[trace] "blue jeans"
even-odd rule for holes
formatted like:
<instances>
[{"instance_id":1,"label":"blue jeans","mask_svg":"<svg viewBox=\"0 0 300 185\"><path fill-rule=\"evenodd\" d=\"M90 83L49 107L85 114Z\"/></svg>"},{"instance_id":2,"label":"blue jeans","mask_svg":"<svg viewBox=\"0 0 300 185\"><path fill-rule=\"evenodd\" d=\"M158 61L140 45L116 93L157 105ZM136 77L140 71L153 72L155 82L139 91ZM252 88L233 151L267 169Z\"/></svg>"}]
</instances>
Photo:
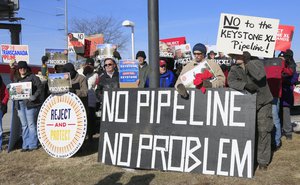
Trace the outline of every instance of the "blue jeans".
<instances>
[{"instance_id":1,"label":"blue jeans","mask_svg":"<svg viewBox=\"0 0 300 185\"><path fill-rule=\"evenodd\" d=\"M272 107L273 122L275 126L276 130L275 131L275 142L276 146L279 146L281 143L281 125L279 116L280 104L279 98L273 98Z\"/></svg>"},{"instance_id":2,"label":"blue jeans","mask_svg":"<svg viewBox=\"0 0 300 185\"><path fill-rule=\"evenodd\" d=\"M23 142L22 149L36 149L38 141L37 136L36 120L37 116L37 108L30 108L29 110L23 101L19 101L20 109L19 111L18 109L18 116L19 116L22 127L22 136Z\"/></svg>"},{"instance_id":3,"label":"blue jeans","mask_svg":"<svg viewBox=\"0 0 300 185\"><path fill-rule=\"evenodd\" d=\"M2 138L3 132L2 123L2 119L3 113L0 109L0 152L2 149Z\"/></svg>"}]
</instances>

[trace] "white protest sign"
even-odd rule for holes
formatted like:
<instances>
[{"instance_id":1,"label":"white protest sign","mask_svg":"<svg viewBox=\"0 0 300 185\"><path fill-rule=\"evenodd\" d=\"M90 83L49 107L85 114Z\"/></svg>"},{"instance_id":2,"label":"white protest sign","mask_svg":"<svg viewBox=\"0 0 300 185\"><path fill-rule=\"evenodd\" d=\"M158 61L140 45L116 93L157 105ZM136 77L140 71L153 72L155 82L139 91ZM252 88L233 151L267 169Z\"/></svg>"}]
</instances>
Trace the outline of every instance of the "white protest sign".
<instances>
[{"instance_id":1,"label":"white protest sign","mask_svg":"<svg viewBox=\"0 0 300 185\"><path fill-rule=\"evenodd\" d=\"M272 57L274 52L276 40L277 30L278 32L279 21L278 19L274 19L258 17L246 16L230 14L221 14L218 33L217 42L217 49L222 52L236 54L241 54L245 51L248 51L252 56L263 57Z\"/></svg>"}]
</instances>

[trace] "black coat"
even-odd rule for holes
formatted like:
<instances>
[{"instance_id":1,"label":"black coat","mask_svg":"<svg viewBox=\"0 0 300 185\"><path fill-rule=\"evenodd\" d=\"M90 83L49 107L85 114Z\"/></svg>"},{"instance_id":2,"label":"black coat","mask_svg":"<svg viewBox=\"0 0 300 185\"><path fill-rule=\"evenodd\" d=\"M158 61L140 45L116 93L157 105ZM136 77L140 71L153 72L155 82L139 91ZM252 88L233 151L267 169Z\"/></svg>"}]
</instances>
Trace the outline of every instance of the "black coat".
<instances>
[{"instance_id":1,"label":"black coat","mask_svg":"<svg viewBox=\"0 0 300 185\"><path fill-rule=\"evenodd\" d=\"M111 77L105 72L99 77L99 81L97 85L96 94L97 98L101 101L102 101L102 96L104 88L105 89L112 89L119 88L119 72L115 71L112 77Z\"/></svg>"}]
</instances>

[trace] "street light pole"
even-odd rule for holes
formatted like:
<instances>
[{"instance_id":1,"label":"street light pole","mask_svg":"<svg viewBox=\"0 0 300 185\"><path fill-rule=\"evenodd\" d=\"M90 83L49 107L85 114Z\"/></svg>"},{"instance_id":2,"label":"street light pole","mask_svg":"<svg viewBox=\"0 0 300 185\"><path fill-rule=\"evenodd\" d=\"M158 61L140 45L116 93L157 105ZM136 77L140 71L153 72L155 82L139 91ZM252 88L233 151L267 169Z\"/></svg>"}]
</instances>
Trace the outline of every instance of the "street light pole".
<instances>
[{"instance_id":1,"label":"street light pole","mask_svg":"<svg viewBox=\"0 0 300 185\"><path fill-rule=\"evenodd\" d=\"M68 5L67 0L65 0L65 30L66 42L67 50L68 48L68 9L67 5L67 3Z\"/></svg>"},{"instance_id":2,"label":"street light pole","mask_svg":"<svg viewBox=\"0 0 300 185\"><path fill-rule=\"evenodd\" d=\"M127 27L131 27L131 38L132 44L131 42L132 48L132 60L133 60L135 59L134 54L135 56L134 45L134 26L135 26L134 22L128 20L124 20L126 21L123 21L122 26Z\"/></svg>"}]
</instances>

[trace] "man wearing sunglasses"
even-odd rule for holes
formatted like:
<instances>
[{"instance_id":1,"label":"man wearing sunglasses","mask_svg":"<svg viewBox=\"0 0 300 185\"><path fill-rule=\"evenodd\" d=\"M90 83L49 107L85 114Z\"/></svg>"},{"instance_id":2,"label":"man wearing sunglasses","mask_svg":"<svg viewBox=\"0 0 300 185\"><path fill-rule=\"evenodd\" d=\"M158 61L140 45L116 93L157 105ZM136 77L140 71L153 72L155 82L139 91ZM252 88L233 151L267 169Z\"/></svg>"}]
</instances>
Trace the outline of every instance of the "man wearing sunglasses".
<instances>
[{"instance_id":1,"label":"man wearing sunglasses","mask_svg":"<svg viewBox=\"0 0 300 185\"><path fill-rule=\"evenodd\" d=\"M106 58L104 61L104 73L103 73L99 76L99 80L96 91L96 95L98 99L101 103L102 99L103 89L110 89L119 88L119 74L115 60L111 58Z\"/></svg>"},{"instance_id":2,"label":"man wearing sunglasses","mask_svg":"<svg viewBox=\"0 0 300 185\"><path fill-rule=\"evenodd\" d=\"M179 94L184 98L188 98L188 94L185 87L182 83L181 78L182 75L191 70L195 68L199 63L207 61L207 62L214 73L213 76L217 79L213 81L208 80L204 80L201 85L202 87L209 88L217 88L224 87L225 81L225 77L223 72L218 64L212 61L208 61L206 59L206 55L207 51L206 46L200 43L197 43L193 48L194 60L184 66L176 82L175 86L178 91Z\"/></svg>"},{"instance_id":3,"label":"man wearing sunglasses","mask_svg":"<svg viewBox=\"0 0 300 185\"><path fill-rule=\"evenodd\" d=\"M175 80L175 76L172 71L167 69L167 64L165 60L161 59L160 62L160 87L174 87Z\"/></svg>"}]
</instances>

